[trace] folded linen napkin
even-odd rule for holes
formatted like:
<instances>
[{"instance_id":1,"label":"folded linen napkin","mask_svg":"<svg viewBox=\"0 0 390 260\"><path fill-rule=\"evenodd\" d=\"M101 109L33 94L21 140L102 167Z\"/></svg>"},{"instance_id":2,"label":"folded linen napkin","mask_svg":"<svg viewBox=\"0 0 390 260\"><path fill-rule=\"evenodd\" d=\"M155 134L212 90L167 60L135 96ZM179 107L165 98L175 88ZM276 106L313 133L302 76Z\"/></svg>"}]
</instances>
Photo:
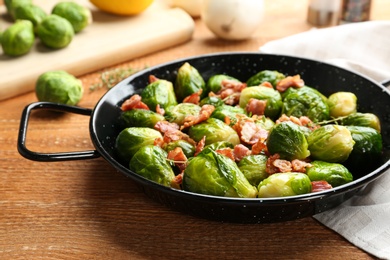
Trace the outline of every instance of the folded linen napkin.
<instances>
[{"instance_id":1,"label":"folded linen napkin","mask_svg":"<svg viewBox=\"0 0 390 260\"><path fill-rule=\"evenodd\" d=\"M355 23L320 29L315 29L270 42L260 47L260 52L265 53L291 55L324 61L365 75L379 82L386 82L390 80L390 21L368 21L370 22ZM357 195L335 208L313 216L320 222L343 236L349 241L358 247L379 258L390 259L390 169L378 179L371 183Z\"/></svg>"}]
</instances>

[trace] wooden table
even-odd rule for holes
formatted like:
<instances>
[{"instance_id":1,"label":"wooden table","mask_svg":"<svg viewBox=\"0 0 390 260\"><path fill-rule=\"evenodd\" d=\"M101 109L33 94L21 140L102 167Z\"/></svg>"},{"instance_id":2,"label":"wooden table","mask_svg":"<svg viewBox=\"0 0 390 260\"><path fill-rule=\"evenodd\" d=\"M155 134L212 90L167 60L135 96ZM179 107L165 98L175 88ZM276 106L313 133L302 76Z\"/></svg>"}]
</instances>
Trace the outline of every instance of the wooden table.
<instances>
[{"instance_id":1,"label":"wooden table","mask_svg":"<svg viewBox=\"0 0 390 260\"><path fill-rule=\"evenodd\" d=\"M117 172L102 158L90 160L45 163L26 160L17 152L16 144L21 112L26 105L37 100L33 92L0 102L0 259L228 259L368 259L372 257L350 243L342 237L310 217L288 222L271 224L235 224L214 222L189 216L172 210L146 197L133 182ZM245 41L231 42L216 39L200 20L196 19L196 29L192 40L179 46L126 62L115 67L143 68L181 57L213 52L243 50L255 51L265 42L310 29L311 25L306 22L307 0L266 0L266 15L263 23L251 39ZM33 151L52 152L93 149L88 130L89 117L69 114L45 113L33 113L29 128L27 145ZM79 105L91 109L106 91L105 87L90 92L89 87L99 81L100 71L80 77L85 87L85 94ZM390 19L390 2L386 0L373 0L372 19Z\"/></svg>"}]
</instances>

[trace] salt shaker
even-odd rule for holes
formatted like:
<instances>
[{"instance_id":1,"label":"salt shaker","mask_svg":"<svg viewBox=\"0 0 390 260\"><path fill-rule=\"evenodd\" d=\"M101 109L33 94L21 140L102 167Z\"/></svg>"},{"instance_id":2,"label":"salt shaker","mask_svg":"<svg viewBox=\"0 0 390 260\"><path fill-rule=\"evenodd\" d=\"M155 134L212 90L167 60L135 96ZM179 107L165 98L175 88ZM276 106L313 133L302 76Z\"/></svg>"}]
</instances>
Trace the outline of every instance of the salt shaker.
<instances>
[{"instance_id":1,"label":"salt shaker","mask_svg":"<svg viewBox=\"0 0 390 260\"><path fill-rule=\"evenodd\" d=\"M358 22L368 21L370 17L371 4L371 0L343 0L342 3L341 19L340 21L341 23Z\"/></svg>"},{"instance_id":2,"label":"salt shaker","mask_svg":"<svg viewBox=\"0 0 390 260\"><path fill-rule=\"evenodd\" d=\"M341 0L309 0L309 5L308 10L307 21L313 25L318 26L333 26L338 24L340 16L341 6Z\"/></svg>"}]
</instances>

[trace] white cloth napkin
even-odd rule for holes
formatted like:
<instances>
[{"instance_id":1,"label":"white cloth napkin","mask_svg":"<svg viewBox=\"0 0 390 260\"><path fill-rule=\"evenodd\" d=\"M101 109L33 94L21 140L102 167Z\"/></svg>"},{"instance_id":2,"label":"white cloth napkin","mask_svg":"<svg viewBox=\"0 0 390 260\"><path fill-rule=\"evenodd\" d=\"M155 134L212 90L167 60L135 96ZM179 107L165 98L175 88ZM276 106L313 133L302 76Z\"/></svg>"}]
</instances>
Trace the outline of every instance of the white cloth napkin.
<instances>
[{"instance_id":1,"label":"white cloth napkin","mask_svg":"<svg viewBox=\"0 0 390 260\"><path fill-rule=\"evenodd\" d=\"M265 53L290 55L320 60L361 73L379 82L384 82L390 80L390 21L368 21L370 22L355 23L320 29L315 29L270 42L260 47L260 52ZM371 183L357 195L335 208L314 216L314 218L343 236L349 241L358 247L379 258L390 259L390 169L378 179Z\"/></svg>"}]
</instances>

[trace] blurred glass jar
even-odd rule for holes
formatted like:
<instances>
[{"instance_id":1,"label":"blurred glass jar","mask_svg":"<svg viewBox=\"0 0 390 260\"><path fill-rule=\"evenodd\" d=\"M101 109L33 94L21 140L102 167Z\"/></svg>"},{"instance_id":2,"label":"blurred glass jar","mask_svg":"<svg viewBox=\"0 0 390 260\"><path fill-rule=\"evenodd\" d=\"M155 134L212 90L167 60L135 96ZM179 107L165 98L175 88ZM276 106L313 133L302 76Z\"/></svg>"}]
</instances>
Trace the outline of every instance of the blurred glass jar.
<instances>
[{"instance_id":1,"label":"blurred glass jar","mask_svg":"<svg viewBox=\"0 0 390 260\"><path fill-rule=\"evenodd\" d=\"M341 22L347 23L352 22L359 22L368 21L370 17L371 5L371 0L343 0L342 3Z\"/></svg>"},{"instance_id":2,"label":"blurred glass jar","mask_svg":"<svg viewBox=\"0 0 390 260\"><path fill-rule=\"evenodd\" d=\"M263 0L203 0L203 3L201 13L201 19L214 34L220 38L230 40L241 40L249 38L254 32L257 29L263 18Z\"/></svg>"},{"instance_id":3,"label":"blurred glass jar","mask_svg":"<svg viewBox=\"0 0 390 260\"><path fill-rule=\"evenodd\" d=\"M307 21L311 24L317 26L333 26L338 24L340 15L341 7L341 0L309 0L309 5L308 10Z\"/></svg>"}]
</instances>

